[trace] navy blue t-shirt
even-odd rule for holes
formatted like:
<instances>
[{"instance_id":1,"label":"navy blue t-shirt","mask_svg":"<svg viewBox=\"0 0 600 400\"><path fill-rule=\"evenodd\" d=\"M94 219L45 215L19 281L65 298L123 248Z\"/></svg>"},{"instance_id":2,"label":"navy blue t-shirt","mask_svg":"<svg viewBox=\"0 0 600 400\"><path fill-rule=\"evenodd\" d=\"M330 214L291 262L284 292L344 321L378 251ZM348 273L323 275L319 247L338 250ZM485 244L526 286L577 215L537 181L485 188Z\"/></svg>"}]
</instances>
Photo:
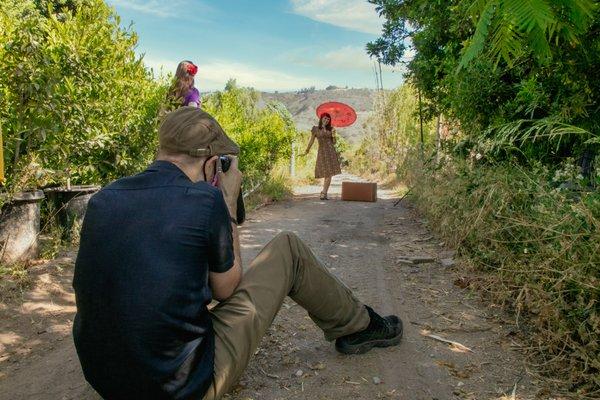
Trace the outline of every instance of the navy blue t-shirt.
<instances>
[{"instance_id":1,"label":"navy blue t-shirt","mask_svg":"<svg viewBox=\"0 0 600 400\"><path fill-rule=\"evenodd\" d=\"M77 311L73 331L76 348L86 379L105 399L201 399L211 384L214 362L214 334L207 306L213 297L208 282L209 272L227 272L234 262L231 222L221 191L204 182L194 183L174 164L157 160L143 173L116 181L99 192L90 200L83 225L73 284L76 295Z\"/></svg>"}]
</instances>

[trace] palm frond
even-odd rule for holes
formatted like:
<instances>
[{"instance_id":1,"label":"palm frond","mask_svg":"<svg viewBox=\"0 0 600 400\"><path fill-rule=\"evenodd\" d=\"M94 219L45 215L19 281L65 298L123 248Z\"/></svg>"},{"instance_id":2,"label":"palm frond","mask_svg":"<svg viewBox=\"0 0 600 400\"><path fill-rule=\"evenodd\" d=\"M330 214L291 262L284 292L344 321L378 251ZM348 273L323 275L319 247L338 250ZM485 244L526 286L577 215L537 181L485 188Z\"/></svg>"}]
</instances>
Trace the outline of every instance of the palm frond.
<instances>
[{"instance_id":1,"label":"palm frond","mask_svg":"<svg viewBox=\"0 0 600 400\"><path fill-rule=\"evenodd\" d=\"M490 39L491 54L498 62L501 58L505 60L507 64L512 65L512 61L524 51L521 42L521 36L515 28L514 23L504 19L501 23L498 23L493 32Z\"/></svg>"},{"instance_id":2,"label":"palm frond","mask_svg":"<svg viewBox=\"0 0 600 400\"><path fill-rule=\"evenodd\" d=\"M569 16L569 20L573 27L580 33L584 32L588 28L594 17L598 9L598 2L594 0L554 0L557 4L563 7L567 10Z\"/></svg>"},{"instance_id":3,"label":"palm frond","mask_svg":"<svg viewBox=\"0 0 600 400\"><path fill-rule=\"evenodd\" d=\"M528 33L528 41L530 49L536 54L538 59L544 62L550 59L552 55L551 48L546 35L544 31L538 27L536 27Z\"/></svg>"},{"instance_id":4,"label":"palm frond","mask_svg":"<svg viewBox=\"0 0 600 400\"><path fill-rule=\"evenodd\" d=\"M552 54L551 45L553 41L557 44L562 41L577 45L579 37L587 31L596 17L599 6L599 0L473 0L469 9L473 18L478 19L475 33L466 46L458 68L459 71L472 61L488 47L490 54L498 60L503 58L510 66L524 51L529 50L534 57L542 61L547 60Z\"/></svg>"},{"instance_id":5,"label":"palm frond","mask_svg":"<svg viewBox=\"0 0 600 400\"><path fill-rule=\"evenodd\" d=\"M479 20L485 9L489 7L491 1L487 0L474 0L472 4L470 5L468 9L468 13L475 21Z\"/></svg>"},{"instance_id":6,"label":"palm frond","mask_svg":"<svg viewBox=\"0 0 600 400\"><path fill-rule=\"evenodd\" d=\"M503 0L502 4L504 13L510 15L520 31L528 33L535 29L546 31L548 27L555 19L555 15L550 4L545 0Z\"/></svg>"},{"instance_id":7,"label":"palm frond","mask_svg":"<svg viewBox=\"0 0 600 400\"><path fill-rule=\"evenodd\" d=\"M517 149L527 144L545 142L558 150L566 137L573 136L578 136L589 142L598 140L592 133L585 129L559 121L554 118L545 118L536 120L524 119L515 121L505 124L487 129L483 134L487 139L481 142L484 150L494 153L498 153L503 150L510 149Z\"/></svg>"},{"instance_id":8,"label":"palm frond","mask_svg":"<svg viewBox=\"0 0 600 400\"><path fill-rule=\"evenodd\" d=\"M492 21L496 12L499 1L497 0L490 0L486 2L485 0L476 0L471 7L475 9L481 7L485 2L485 6L478 21L475 33L464 53L459 66L458 70L463 68L479 55L482 53L489 34L490 26L492 25Z\"/></svg>"}]
</instances>

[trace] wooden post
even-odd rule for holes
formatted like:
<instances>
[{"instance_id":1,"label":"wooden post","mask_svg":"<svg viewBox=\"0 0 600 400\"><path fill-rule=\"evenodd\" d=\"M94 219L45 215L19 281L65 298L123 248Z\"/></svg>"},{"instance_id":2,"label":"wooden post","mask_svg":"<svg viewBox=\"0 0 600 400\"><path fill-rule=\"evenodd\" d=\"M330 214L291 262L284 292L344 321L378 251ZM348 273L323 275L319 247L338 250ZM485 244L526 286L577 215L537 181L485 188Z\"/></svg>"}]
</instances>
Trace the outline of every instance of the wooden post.
<instances>
[{"instance_id":1,"label":"wooden post","mask_svg":"<svg viewBox=\"0 0 600 400\"><path fill-rule=\"evenodd\" d=\"M423 118L422 99L421 95L421 91L422 90L418 89L419 110L420 126L420 146L421 156L423 159L424 155L424 137Z\"/></svg>"},{"instance_id":2,"label":"wooden post","mask_svg":"<svg viewBox=\"0 0 600 400\"><path fill-rule=\"evenodd\" d=\"M441 160L441 132L442 116L443 115L439 114L437 119L436 134L436 163L438 166Z\"/></svg>"},{"instance_id":3,"label":"wooden post","mask_svg":"<svg viewBox=\"0 0 600 400\"><path fill-rule=\"evenodd\" d=\"M3 146L2 129L0 125L0 185L4 185L5 180L4 169L4 161Z\"/></svg>"},{"instance_id":4,"label":"wooden post","mask_svg":"<svg viewBox=\"0 0 600 400\"><path fill-rule=\"evenodd\" d=\"M291 178L295 178L296 176L296 142L294 139L292 142L291 155L290 172Z\"/></svg>"}]
</instances>

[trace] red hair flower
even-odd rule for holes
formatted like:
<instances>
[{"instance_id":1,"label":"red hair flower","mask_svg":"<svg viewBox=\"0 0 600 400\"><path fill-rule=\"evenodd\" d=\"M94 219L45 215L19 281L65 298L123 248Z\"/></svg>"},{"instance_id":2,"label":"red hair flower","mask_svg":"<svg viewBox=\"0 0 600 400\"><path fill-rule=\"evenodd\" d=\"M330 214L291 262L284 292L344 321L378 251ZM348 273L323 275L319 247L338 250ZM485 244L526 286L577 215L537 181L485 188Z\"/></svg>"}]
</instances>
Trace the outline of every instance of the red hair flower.
<instances>
[{"instance_id":1,"label":"red hair flower","mask_svg":"<svg viewBox=\"0 0 600 400\"><path fill-rule=\"evenodd\" d=\"M188 64L187 69L188 74L192 75L190 76L194 76L196 75L198 71L198 67L196 65L192 64Z\"/></svg>"}]
</instances>

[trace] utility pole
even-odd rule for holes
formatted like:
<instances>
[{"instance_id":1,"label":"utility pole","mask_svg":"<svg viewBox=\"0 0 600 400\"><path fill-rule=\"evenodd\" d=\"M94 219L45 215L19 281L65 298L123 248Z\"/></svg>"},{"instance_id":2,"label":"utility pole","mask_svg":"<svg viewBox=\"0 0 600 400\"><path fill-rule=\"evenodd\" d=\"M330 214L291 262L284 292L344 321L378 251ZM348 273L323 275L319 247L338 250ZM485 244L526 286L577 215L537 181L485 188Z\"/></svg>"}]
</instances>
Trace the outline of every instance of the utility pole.
<instances>
[{"instance_id":1,"label":"utility pole","mask_svg":"<svg viewBox=\"0 0 600 400\"><path fill-rule=\"evenodd\" d=\"M380 82L377 70L377 67L374 61L373 63L373 70L375 77L376 87L378 91L379 89L379 82Z\"/></svg>"},{"instance_id":2,"label":"utility pole","mask_svg":"<svg viewBox=\"0 0 600 400\"><path fill-rule=\"evenodd\" d=\"M380 90L383 91L383 85L382 72L381 63L380 59L378 59L379 73L380 86Z\"/></svg>"}]
</instances>

